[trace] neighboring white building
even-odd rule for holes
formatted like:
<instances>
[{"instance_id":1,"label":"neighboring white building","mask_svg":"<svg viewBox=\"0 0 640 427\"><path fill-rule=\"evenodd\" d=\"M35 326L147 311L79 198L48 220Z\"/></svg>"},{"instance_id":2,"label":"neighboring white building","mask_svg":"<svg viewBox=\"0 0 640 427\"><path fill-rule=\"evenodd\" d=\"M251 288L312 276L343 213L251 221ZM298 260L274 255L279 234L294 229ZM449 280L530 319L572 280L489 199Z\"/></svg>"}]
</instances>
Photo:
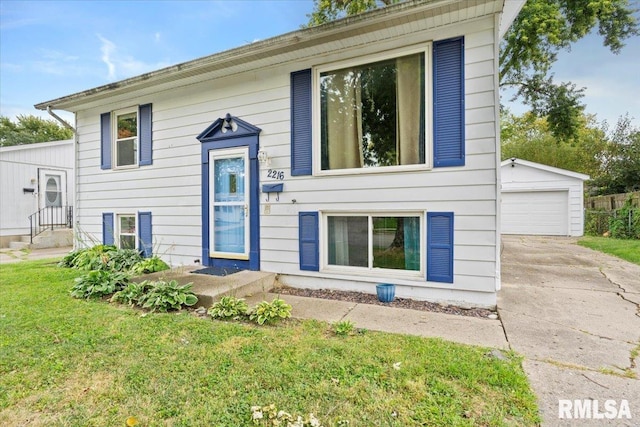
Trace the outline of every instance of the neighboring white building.
<instances>
[{"instance_id":1,"label":"neighboring white building","mask_svg":"<svg viewBox=\"0 0 640 427\"><path fill-rule=\"evenodd\" d=\"M500 38L524 2L497 0L457 1L409 1L319 26L252 43L238 48L36 105L37 109L58 109L75 112L77 128L77 186L76 221L82 231L103 241L156 253L172 264L244 268L278 273L280 281L293 286L367 291L375 294L376 282L396 283L396 296L494 307L499 286L499 130L498 55Z\"/></svg>"},{"instance_id":2,"label":"neighboring white building","mask_svg":"<svg viewBox=\"0 0 640 427\"><path fill-rule=\"evenodd\" d=\"M44 208L49 208L33 220L44 225L66 221L65 210L73 204L74 173L74 140L65 140L5 147L0 148L0 247L7 247L10 241L19 241L22 236L30 236L30 225L29 216Z\"/></svg>"},{"instance_id":3,"label":"neighboring white building","mask_svg":"<svg viewBox=\"0 0 640 427\"><path fill-rule=\"evenodd\" d=\"M501 163L502 198L501 211L501 225L503 234L543 235L574 236L582 236L584 231L584 219L583 202L584 192L583 185L584 181L590 179L587 175L515 158L506 160Z\"/></svg>"}]
</instances>

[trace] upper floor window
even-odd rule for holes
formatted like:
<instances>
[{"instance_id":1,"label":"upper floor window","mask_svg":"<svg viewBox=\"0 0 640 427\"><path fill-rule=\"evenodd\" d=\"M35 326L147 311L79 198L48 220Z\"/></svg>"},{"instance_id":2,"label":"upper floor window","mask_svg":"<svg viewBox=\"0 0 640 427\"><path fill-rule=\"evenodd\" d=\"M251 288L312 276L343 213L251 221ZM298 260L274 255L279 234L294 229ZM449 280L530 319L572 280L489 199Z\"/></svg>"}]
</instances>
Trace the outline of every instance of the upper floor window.
<instances>
[{"instance_id":1,"label":"upper floor window","mask_svg":"<svg viewBox=\"0 0 640 427\"><path fill-rule=\"evenodd\" d=\"M330 170L425 164L425 56L424 51L410 55L320 72L319 76L320 94L320 126L321 170Z\"/></svg>"},{"instance_id":2,"label":"upper floor window","mask_svg":"<svg viewBox=\"0 0 640 427\"><path fill-rule=\"evenodd\" d=\"M114 114L115 118L115 149L116 167L131 166L137 164L138 130L138 115L137 111L130 111L128 112L118 113Z\"/></svg>"},{"instance_id":3,"label":"upper floor window","mask_svg":"<svg viewBox=\"0 0 640 427\"><path fill-rule=\"evenodd\" d=\"M135 166L151 165L153 156L152 103L117 111L100 114L101 169L129 168Z\"/></svg>"}]
</instances>

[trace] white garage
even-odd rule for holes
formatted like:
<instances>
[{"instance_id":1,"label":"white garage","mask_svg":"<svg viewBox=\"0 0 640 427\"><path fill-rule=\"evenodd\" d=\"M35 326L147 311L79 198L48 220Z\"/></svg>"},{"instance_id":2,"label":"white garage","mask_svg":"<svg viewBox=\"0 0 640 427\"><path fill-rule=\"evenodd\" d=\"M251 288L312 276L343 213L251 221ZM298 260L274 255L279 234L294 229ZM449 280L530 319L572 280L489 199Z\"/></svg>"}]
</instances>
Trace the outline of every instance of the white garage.
<instances>
[{"instance_id":1,"label":"white garage","mask_svg":"<svg viewBox=\"0 0 640 427\"><path fill-rule=\"evenodd\" d=\"M584 227L583 202L583 184L590 176L574 172L524 160L514 158L506 160L501 163L501 234L549 235L568 236L582 236Z\"/></svg>"}]
</instances>

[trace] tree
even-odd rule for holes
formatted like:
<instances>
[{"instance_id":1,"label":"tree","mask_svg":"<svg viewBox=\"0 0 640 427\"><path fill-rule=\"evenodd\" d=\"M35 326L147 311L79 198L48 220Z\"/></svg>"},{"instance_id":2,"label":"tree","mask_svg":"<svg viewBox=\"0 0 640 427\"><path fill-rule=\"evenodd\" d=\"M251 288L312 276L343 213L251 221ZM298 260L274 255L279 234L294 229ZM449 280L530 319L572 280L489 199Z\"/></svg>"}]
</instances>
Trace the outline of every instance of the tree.
<instances>
[{"instance_id":1,"label":"tree","mask_svg":"<svg viewBox=\"0 0 640 427\"><path fill-rule=\"evenodd\" d=\"M16 124L8 118L0 115L0 146L9 146L35 143L69 139L73 137L73 133L70 129L63 127L53 120L47 120L31 115L18 115Z\"/></svg>"},{"instance_id":2,"label":"tree","mask_svg":"<svg viewBox=\"0 0 640 427\"><path fill-rule=\"evenodd\" d=\"M501 131L502 159L517 158L586 174L593 179L599 178L605 173L603 166L610 148L610 143L605 132L595 121L593 116L581 116L578 122L577 138L565 141L559 140L554 136L546 119L537 117L530 112L520 116L514 116L507 111L503 111L501 121Z\"/></svg>"},{"instance_id":3,"label":"tree","mask_svg":"<svg viewBox=\"0 0 640 427\"><path fill-rule=\"evenodd\" d=\"M573 138L577 135L584 109L581 99L584 90L569 82L556 83L550 73L551 67L556 60L558 53L597 28L597 33L603 37L603 44L616 54L621 51L625 40L640 33L636 18L628 0L528 0L501 43L500 63L500 87L514 87L517 91L515 97L530 107L537 117L547 117L549 129L555 137L565 140ZM347 15L351 15L399 2L396 0L314 0L314 10L309 16L308 26L319 25Z\"/></svg>"},{"instance_id":4,"label":"tree","mask_svg":"<svg viewBox=\"0 0 640 427\"><path fill-rule=\"evenodd\" d=\"M595 194L612 194L636 191L640 191L640 129L631 125L630 117L626 116L619 119L613 131L609 136L609 148L606 152L606 156L603 161L603 173L598 179L594 180L593 185Z\"/></svg>"}]
</instances>

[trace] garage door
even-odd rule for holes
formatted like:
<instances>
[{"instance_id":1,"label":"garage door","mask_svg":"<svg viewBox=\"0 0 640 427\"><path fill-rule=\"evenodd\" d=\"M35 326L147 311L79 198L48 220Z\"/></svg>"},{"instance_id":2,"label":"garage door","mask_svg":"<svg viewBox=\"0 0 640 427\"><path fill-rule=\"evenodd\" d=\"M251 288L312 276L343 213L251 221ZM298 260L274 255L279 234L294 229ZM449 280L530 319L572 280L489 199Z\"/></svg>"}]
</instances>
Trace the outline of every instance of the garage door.
<instances>
[{"instance_id":1,"label":"garage door","mask_svg":"<svg viewBox=\"0 0 640 427\"><path fill-rule=\"evenodd\" d=\"M501 224L503 234L557 235L568 235L568 193L564 191L530 191L528 192L502 192L502 198L501 211L502 215Z\"/></svg>"}]
</instances>

